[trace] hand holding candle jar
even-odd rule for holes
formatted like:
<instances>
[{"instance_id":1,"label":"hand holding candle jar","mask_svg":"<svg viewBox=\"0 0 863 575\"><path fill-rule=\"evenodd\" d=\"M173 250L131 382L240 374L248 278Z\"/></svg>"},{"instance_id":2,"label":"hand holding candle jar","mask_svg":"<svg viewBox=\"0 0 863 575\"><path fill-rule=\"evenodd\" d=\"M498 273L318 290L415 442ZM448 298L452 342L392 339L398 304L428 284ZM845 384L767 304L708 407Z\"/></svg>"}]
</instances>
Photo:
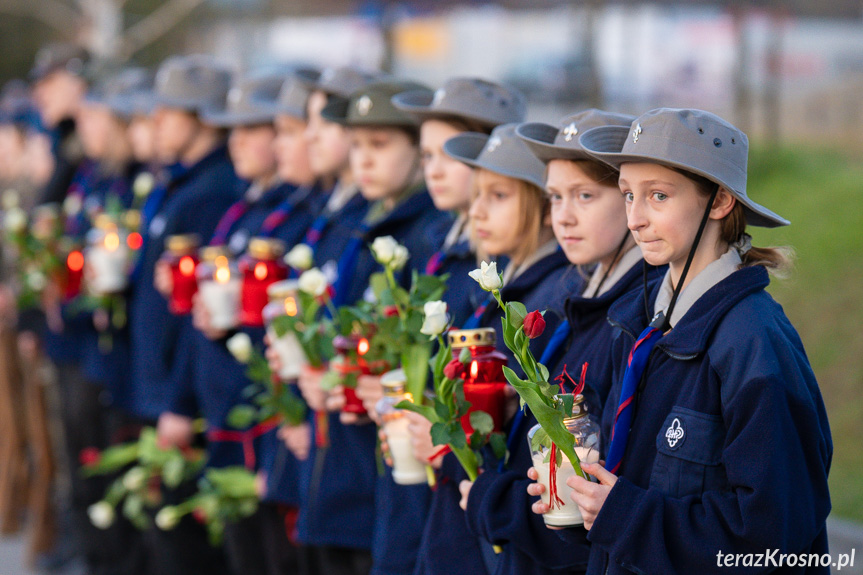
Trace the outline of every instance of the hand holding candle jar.
<instances>
[{"instance_id":1,"label":"hand holding candle jar","mask_svg":"<svg viewBox=\"0 0 863 575\"><path fill-rule=\"evenodd\" d=\"M126 242L127 234L109 214L99 214L94 223L94 227L87 235L87 247L84 256L84 261L87 267L87 284L90 291L97 295L103 295L117 293L122 291L128 286L128 276L131 251Z\"/></svg>"},{"instance_id":2,"label":"hand holding candle jar","mask_svg":"<svg viewBox=\"0 0 863 575\"><path fill-rule=\"evenodd\" d=\"M170 266L172 282L172 289L169 301L169 308L172 313L179 315L189 314L192 309L192 300L198 288L195 272L198 262L196 251L199 244L199 236L192 234L169 236L166 241L167 251L162 255L161 260L166 262Z\"/></svg>"},{"instance_id":3,"label":"hand holding candle jar","mask_svg":"<svg viewBox=\"0 0 863 575\"><path fill-rule=\"evenodd\" d=\"M266 325L270 348L274 350L278 356L280 368L276 375L283 381L293 381L297 379L305 366L309 363L303 348L294 329L277 330L274 323L277 318L286 317L293 320L301 316L301 312L297 280L283 280L272 284L267 289L269 300L263 311L264 321ZM291 325L295 325L295 321L291 321Z\"/></svg>"},{"instance_id":4,"label":"hand holding candle jar","mask_svg":"<svg viewBox=\"0 0 863 575\"><path fill-rule=\"evenodd\" d=\"M243 277L241 292L241 307L240 320L243 325L249 327L264 327L263 310L268 302L267 288L275 282L286 279L288 274L287 266L280 259L285 249L284 244L279 240L258 237L252 239L249 243L247 253L239 260L239 270Z\"/></svg>"},{"instance_id":5,"label":"hand holding candle jar","mask_svg":"<svg viewBox=\"0 0 863 575\"><path fill-rule=\"evenodd\" d=\"M200 262L197 267L196 274L199 296L209 315L211 327L218 330L231 330L239 324L239 310L241 286L242 282L237 265L229 260L227 251L224 247L209 246L199 250Z\"/></svg>"},{"instance_id":6,"label":"hand holding candle jar","mask_svg":"<svg viewBox=\"0 0 863 575\"><path fill-rule=\"evenodd\" d=\"M381 376L380 381L384 390L384 395L377 403L375 408L380 418L392 461L393 473L393 480L399 485L411 485L423 483L427 481L426 465L414 457L411 436L408 429L410 422L405 415L405 411L394 406L402 401L413 401L412 396L405 391L406 376L403 370L399 369L385 373Z\"/></svg>"}]
</instances>

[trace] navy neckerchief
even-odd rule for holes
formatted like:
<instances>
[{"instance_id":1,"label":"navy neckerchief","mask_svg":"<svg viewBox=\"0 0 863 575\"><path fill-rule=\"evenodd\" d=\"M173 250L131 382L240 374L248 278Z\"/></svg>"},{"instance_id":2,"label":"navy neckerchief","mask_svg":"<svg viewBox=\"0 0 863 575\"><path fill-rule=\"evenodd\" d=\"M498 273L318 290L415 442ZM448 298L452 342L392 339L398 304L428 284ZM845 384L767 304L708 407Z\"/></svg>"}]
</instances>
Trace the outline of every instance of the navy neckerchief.
<instances>
[{"instance_id":1,"label":"navy neckerchief","mask_svg":"<svg viewBox=\"0 0 863 575\"><path fill-rule=\"evenodd\" d=\"M568 321L564 320L558 326L553 334L540 359L540 363L547 366L552 366L557 364L568 340L572 332ZM507 440L507 450L511 452L516 441L520 435L519 431L522 425L527 407L526 406L522 409L519 409L515 414ZM505 469L505 459L500 462L498 471L502 473Z\"/></svg>"}]
</instances>

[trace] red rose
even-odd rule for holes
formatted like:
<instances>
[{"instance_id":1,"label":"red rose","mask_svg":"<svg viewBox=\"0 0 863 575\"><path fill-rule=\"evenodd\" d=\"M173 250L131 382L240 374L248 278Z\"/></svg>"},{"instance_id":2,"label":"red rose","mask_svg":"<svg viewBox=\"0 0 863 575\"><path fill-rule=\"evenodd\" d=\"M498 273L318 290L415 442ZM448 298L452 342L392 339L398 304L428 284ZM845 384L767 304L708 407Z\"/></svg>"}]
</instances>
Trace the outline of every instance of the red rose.
<instances>
[{"instance_id":1,"label":"red rose","mask_svg":"<svg viewBox=\"0 0 863 575\"><path fill-rule=\"evenodd\" d=\"M101 453L98 448L93 447L89 447L81 450L79 454L79 463L83 466L90 466L98 464L101 459Z\"/></svg>"},{"instance_id":2,"label":"red rose","mask_svg":"<svg viewBox=\"0 0 863 575\"><path fill-rule=\"evenodd\" d=\"M198 507L193 510L191 515L197 522L201 524L205 524L207 520L207 516L203 509Z\"/></svg>"},{"instance_id":3,"label":"red rose","mask_svg":"<svg viewBox=\"0 0 863 575\"><path fill-rule=\"evenodd\" d=\"M463 379L466 372L466 366L461 362L457 359L453 359L447 364L444 369L444 375L448 378L453 380L458 379Z\"/></svg>"},{"instance_id":4,"label":"red rose","mask_svg":"<svg viewBox=\"0 0 863 575\"><path fill-rule=\"evenodd\" d=\"M397 306L393 305L389 305L391 306L386 306L383 311L385 317L390 317L397 316L399 312Z\"/></svg>"},{"instance_id":5,"label":"red rose","mask_svg":"<svg viewBox=\"0 0 863 575\"><path fill-rule=\"evenodd\" d=\"M523 325L524 333L530 340L538 337L545 331L546 323L541 313L537 311L532 312L528 313L524 320Z\"/></svg>"}]
</instances>

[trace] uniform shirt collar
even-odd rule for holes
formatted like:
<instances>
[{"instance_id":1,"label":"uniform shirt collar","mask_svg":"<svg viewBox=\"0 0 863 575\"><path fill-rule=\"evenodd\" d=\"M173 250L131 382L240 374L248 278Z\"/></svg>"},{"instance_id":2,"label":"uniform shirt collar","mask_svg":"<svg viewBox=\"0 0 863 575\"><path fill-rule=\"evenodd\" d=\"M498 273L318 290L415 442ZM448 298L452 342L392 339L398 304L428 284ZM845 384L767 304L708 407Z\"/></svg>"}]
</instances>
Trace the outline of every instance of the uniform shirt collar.
<instances>
[{"instance_id":1,"label":"uniform shirt collar","mask_svg":"<svg viewBox=\"0 0 863 575\"><path fill-rule=\"evenodd\" d=\"M510 263L505 269L502 275L503 286L507 285L536 263L546 257L556 252L559 247L556 239L552 239L538 248L535 252L526 258L520 265L516 266Z\"/></svg>"},{"instance_id":2,"label":"uniform shirt collar","mask_svg":"<svg viewBox=\"0 0 863 575\"><path fill-rule=\"evenodd\" d=\"M593 298L602 296L614 287L627 273L632 267L642 260L642 254L640 248L636 245L626 252L620 259L615 267L604 281L601 286L599 285L605 273L605 268L601 265L596 266L584 291L582 297L589 298ZM598 294L596 288L600 288Z\"/></svg>"}]
</instances>

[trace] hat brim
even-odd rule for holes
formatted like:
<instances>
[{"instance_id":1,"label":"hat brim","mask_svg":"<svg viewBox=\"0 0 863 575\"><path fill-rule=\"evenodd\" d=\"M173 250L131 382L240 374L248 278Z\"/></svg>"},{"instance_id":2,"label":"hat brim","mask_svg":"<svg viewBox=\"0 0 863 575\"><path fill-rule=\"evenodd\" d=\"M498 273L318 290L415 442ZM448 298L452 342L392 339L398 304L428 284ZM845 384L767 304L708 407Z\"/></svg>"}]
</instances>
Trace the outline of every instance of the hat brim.
<instances>
[{"instance_id":1,"label":"hat brim","mask_svg":"<svg viewBox=\"0 0 863 575\"><path fill-rule=\"evenodd\" d=\"M390 127L411 128L416 129L416 124L412 123L406 119L394 119L390 121L384 120L375 120L365 121L355 118L349 118L348 116L350 105L350 100L337 96L331 96L326 105L321 111L321 117L327 121L339 124L345 127Z\"/></svg>"},{"instance_id":2,"label":"hat brim","mask_svg":"<svg viewBox=\"0 0 863 575\"><path fill-rule=\"evenodd\" d=\"M559 132L557 127L543 123L534 122L519 125L515 131L516 135L521 138L535 156L541 161L546 164L555 159L572 160L593 160L590 154L582 149L575 149L553 144Z\"/></svg>"},{"instance_id":3,"label":"hat brim","mask_svg":"<svg viewBox=\"0 0 863 575\"><path fill-rule=\"evenodd\" d=\"M251 112L241 113L219 112L206 112L202 114L201 119L205 124L221 128L230 128L268 124L272 124L274 120L274 114L269 113L269 111L262 110Z\"/></svg>"},{"instance_id":4,"label":"hat brim","mask_svg":"<svg viewBox=\"0 0 863 575\"><path fill-rule=\"evenodd\" d=\"M113 96L105 103L116 115L128 118L138 115L150 115L154 108L152 92L139 92L134 94Z\"/></svg>"},{"instance_id":5,"label":"hat brim","mask_svg":"<svg viewBox=\"0 0 863 575\"><path fill-rule=\"evenodd\" d=\"M527 178L522 174L503 166L491 164L478 159L491 136L483 134L469 132L452 137L445 142L443 148L444 152L454 159L474 168L486 170L501 175L533 184L540 188L544 188L545 182Z\"/></svg>"},{"instance_id":6,"label":"hat brim","mask_svg":"<svg viewBox=\"0 0 863 575\"><path fill-rule=\"evenodd\" d=\"M754 202L733 186L690 162L679 162L670 160L666 157L692 157L699 154L698 150L690 146L682 150L675 150L674 147L682 145L669 139L664 154L637 154L621 152L631 131L629 127L615 126L599 126L585 132L579 139L580 145L594 158L619 171L622 164L645 162L654 163L690 172L703 177L727 189L743 206L748 224L755 226L771 228L789 225L789 221L768 209ZM703 158L703 165L708 165L711 158Z\"/></svg>"},{"instance_id":7,"label":"hat brim","mask_svg":"<svg viewBox=\"0 0 863 575\"><path fill-rule=\"evenodd\" d=\"M458 110L439 107L431 108L435 93L425 90L403 92L396 95L391 99L394 107L412 116L420 123L427 120L436 119L457 118L475 122L485 127L491 128L501 123L492 119Z\"/></svg>"}]
</instances>

